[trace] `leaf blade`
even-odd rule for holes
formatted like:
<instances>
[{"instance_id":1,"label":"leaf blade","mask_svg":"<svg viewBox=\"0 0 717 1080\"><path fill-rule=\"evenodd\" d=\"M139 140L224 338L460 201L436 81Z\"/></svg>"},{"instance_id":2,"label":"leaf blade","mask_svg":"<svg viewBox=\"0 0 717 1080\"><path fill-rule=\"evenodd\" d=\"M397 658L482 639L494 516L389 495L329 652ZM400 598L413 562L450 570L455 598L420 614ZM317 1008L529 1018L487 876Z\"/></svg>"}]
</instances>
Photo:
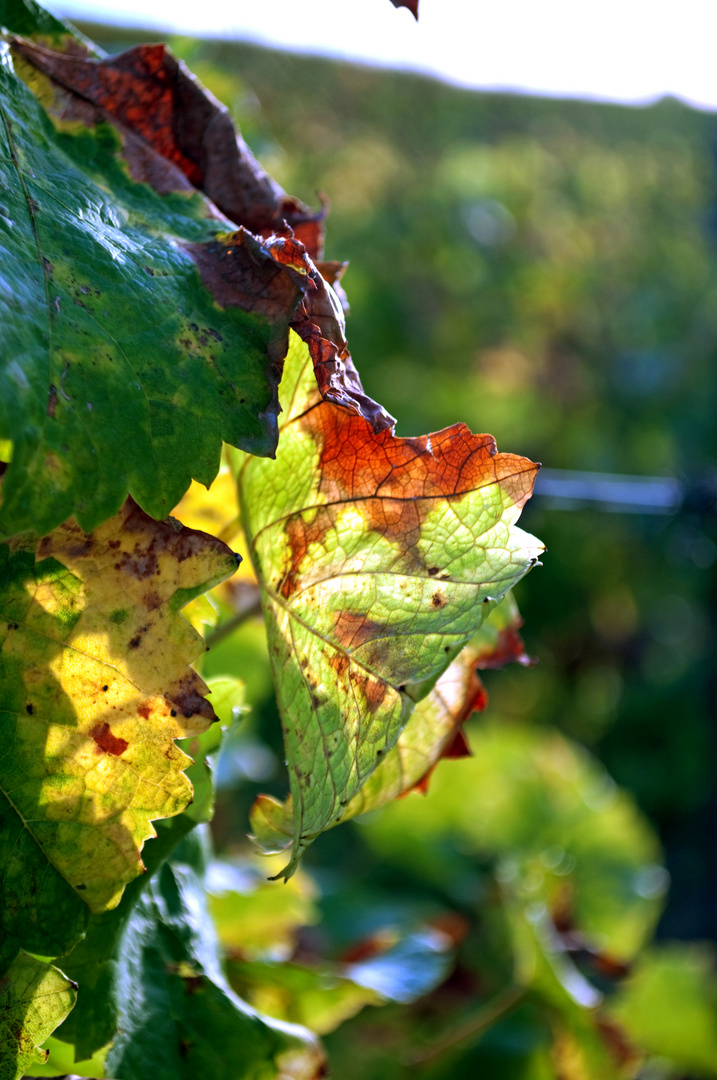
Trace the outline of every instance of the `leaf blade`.
<instances>
[{"instance_id":1,"label":"leaf blade","mask_svg":"<svg viewBox=\"0 0 717 1080\"><path fill-rule=\"evenodd\" d=\"M12 676L13 696L1 717L9 752L0 760L0 787L44 855L91 908L97 912L117 904L125 884L143 870L140 853L144 841L155 834L150 820L179 814L191 800L193 789L183 770L191 761L174 743L174 739L203 732L215 718L202 681L187 665L204 649L202 640L177 611L195 593L232 574L238 560L219 540L171 524L154 522L129 500L120 515L88 535L70 521L35 545L17 541L5 551L2 579L2 656Z\"/></svg>"},{"instance_id":2,"label":"leaf blade","mask_svg":"<svg viewBox=\"0 0 717 1080\"><path fill-rule=\"evenodd\" d=\"M463 424L420 439L400 439L385 431L376 434L362 418L321 399L310 374L308 351L292 337L281 395L286 413L276 463L244 459L238 479L244 527L262 589L271 660L289 760L295 820L294 849L287 873L292 871L302 849L343 815L344 808L397 740L413 708L475 632L498 600L535 563L543 545L514 526L538 467L524 458L498 454L491 436L473 436Z\"/></svg>"},{"instance_id":3,"label":"leaf blade","mask_svg":"<svg viewBox=\"0 0 717 1080\"><path fill-rule=\"evenodd\" d=\"M17 1080L33 1065L44 1062L47 1056L39 1047L68 1014L74 1005L77 987L56 968L21 952L0 979L0 1079L5 1080Z\"/></svg>"}]
</instances>

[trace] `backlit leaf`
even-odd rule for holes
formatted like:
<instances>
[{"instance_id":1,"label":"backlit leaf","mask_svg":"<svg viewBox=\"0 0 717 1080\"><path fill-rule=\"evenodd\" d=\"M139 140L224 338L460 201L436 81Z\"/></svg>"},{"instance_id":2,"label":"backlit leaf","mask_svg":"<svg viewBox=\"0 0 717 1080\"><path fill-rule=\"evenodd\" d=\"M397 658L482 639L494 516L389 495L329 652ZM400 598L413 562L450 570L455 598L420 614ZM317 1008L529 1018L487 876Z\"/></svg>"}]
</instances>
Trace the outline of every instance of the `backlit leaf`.
<instances>
[{"instance_id":1,"label":"backlit leaf","mask_svg":"<svg viewBox=\"0 0 717 1080\"><path fill-rule=\"evenodd\" d=\"M505 593L528 571L544 548L514 524L531 492L537 465L511 454L498 454L491 436L471 434L462 423L423 438L397 438L388 432L374 433L366 420L321 399L314 380L307 348L293 338L287 360L281 398L285 414L276 462L244 457L238 475L243 524L263 595L270 651L289 764L294 810L294 848L286 873L291 873L302 850L321 832L341 818L346 806L397 741L415 704L425 695Z\"/></svg>"},{"instance_id":2,"label":"backlit leaf","mask_svg":"<svg viewBox=\"0 0 717 1080\"><path fill-rule=\"evenodd\" d=\"M288 882L281 885L268 881L264 861L254 856L253 860L217 860L209 863L207 879L210 909L220 941L226 951L247 959L278 961L288 959L295 950L297 928L318 923L317 891L312 879L300 871Z\"/></svg>"},{"instance_id":3,"label":"backlit leaf","mask_svg":"<svg viewBox=\"0 0 717 1080\"><path fill-rule=\"evenodd\" d=\"M461 757L471 753L462 726L471 715L484 709L488 700L487 693L477 673L477 669L497 667L510 662L529 663L518 630L523 623L511 592L489 613L477 634L440 677L428 695L417 704L395 746L384 758L345 809L341 821L378 808L414 789L426 791L431 773L442 757ZM291 796L283 804L268 796L259 796L251 810L252 838L265 853L279 852L291 845L293 831L293 804Z\"/></svg>"},{"instance_id":4,"label":"backlit leaf","mask_svg":"<svg viewBox=\"0 0 717 1080\"><path fill-rule=\"evenodd\" d=\"M234 572L236 557L219 541L171 522L154 522L129 500L119 515L88 535L70 521L36 544L18 540L0 548L0 636L5 694L0 721L3 751L0 761L0 789L23 828L19 830L24 846L59 872L94 912L116 905L125 885L143 870L140 853L144 841L155 834L150 821L180 813L191 801L193 788L182 771L191 761L174 743L174 739L202 733L215 718L202 681L188 666L205 647L178 610L194 595ZM26 912L22 867L3 879L3 912Z\"/></svg>"},{"instance_id":5,"label":"backlit leaf","mask_svg":"<svg viewBox=\"0 0 717 1080\"><path fill-rule=\"evenodd\" d=\"M0 978L0 1080L17 1080L30 1066L46 1061L47 1053L38 1048L71 1010L75 1000L76 987L58 969L20 952L11 966Z\"/></svg>"},{"instance_id":6,"label":"backlit leaf","mask_svg":"<svg viewBox=\"0 0 717 1080\"><path fill-rule=\"evenodd\" d=\"M608 1005L610 1015L623 1025L629 1036L648 1053L674 1062L684 1070L699 1076L717 1077L717 979L715 975L715 956L713 948L702 943L664 942L647 951L635 961L634 968L620 986L614 998Z\"/></svg>"},{"instance_id":7,"label":"backlit leaf","mask_svg":"<svg viewBox=\"0 0 717 1080\"><path fill-rule=\"evenodd\" d=\"M485 719L470 728L473 756L436 771L429 800L411 799L395 802L361 831L366 841L401 864L420 865L427 879L440 883L450 874L454 848L446 840L457 835L461 848L479 858L496 858L500 880L521 892L521 902L560 916L560 923L570 922L591 944L621 963L632 958L652 932L662 905L667 877L660 865L660 846L648 823L627 794L617 788L598 763L586 751L555 732Z\"/></svg>"}]
</instances>

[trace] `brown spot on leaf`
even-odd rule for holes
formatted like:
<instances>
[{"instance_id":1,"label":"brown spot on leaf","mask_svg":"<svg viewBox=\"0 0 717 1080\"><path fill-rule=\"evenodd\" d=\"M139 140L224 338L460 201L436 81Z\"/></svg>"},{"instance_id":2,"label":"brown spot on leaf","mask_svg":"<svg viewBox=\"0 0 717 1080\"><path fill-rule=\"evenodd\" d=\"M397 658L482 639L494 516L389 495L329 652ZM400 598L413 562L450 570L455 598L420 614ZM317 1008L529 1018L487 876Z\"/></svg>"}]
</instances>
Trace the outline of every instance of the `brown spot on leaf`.
<instances>
[{"instance_id":1,"label":"brown spot on leaf","mask_svg":"<svg viewBox=\"0 0 717 1080\"><path fill-rule=\"evenodd\" d=\"M143 596L143 601L144 605L149 612L160 607L162 603L162 598L156 590L150 590Z\"/></svg>"},{"instance_id":2,"label":"brown spot on leaf","mask_svg":"<svg viewBox=\"0 0 717 1080\"><path fill-rule=\"evenodd\" d=\"M186 718L199 715L211 721L216 720L216 715L211 705L204 695L208 692L206 685L197 673L191 670L164 696L170 704L176 706L177 710Z\"/></svg>"},{"instance_id":3,"label":"brown spot on leaf","mask_svg":"<svg viewBox=\"0 0 717 1080\"><path fill-rule=\"evenodd\" d=\"M135 554L126 551L122 551L114 568L138 579L143 579L156 574L158 567L157 555L151 546L146 550Z\"/></svg>"},{"instance_id":4,"label":"brown spot on leaf","mask_svg":"<svg viewBox=\"0 0 717 1080\"><path fill-rule=\"evenodd\" d=\"M55 417L56 409L58 398L56 387L52 384L49 390L47 408L46 410L47 416L54 420Z\"/></svg>"},{"instance_id":5,"label":"brown spot on leaf","mask_svg":"<svg viewBox=\"0 0 717 1080\"><path fill-rule=\"evenodd\" d=\"M343 677L350 664L349 658L343 653L332 651L328 658L328 663L336 672L339 679Z\"/></svg>"},{"instance_id":6,"label":"brown spot on leaf","mask_svg":"<svg viewBox=\"0 0 717 1080\"><path fill-rule=\"evenodd\" d=\"M434 608L439 609L445 606L446 602L445 596L439 591L436 591L431 598L431 603Z\"/></svg>"},{"instance_id":7,"label":"brown spot on leaf","mask_svg":"<svg viewBox=\"0 0 717 1080\"><path fill-rule=\"evenodd\" d=\"M94 726L89 733L90 736L96 744L99 752L105 752L117 756L121 756L128 747L128 742L121 738L113 735L107 722L103 722Z\"/></svg>"},{"instance_id":8,"label":"brown spot on leaf","mask_svg":"<svg viewBox=\"0 0 717 1080\"><path fill-rule=\"evenodd\" d=\"M385 628L362 614L344 610L339 613L334 629L334 635L346 649L356 649L382 632Z\"/></svg>"},{"instance_id":9,"label":"brown spot on leaf","mask_svg":"<svg viewBox=\"0 0 717 1080\"><path fill-rule=\"evenodd\" d=\"M361 671L353 670L350 675L351 681L359 688L365 699L368 711L373 714L378 710L383 703L388 693L388 684L382 680L376 678Z\"/></svg>"},{"instance_id":10,"label":"brown spot on leaf","mask_svg":"<svg viewBox=\"0 0 717 1080\"><path fill-rule=\"evenodd\" d=\"M321 543L329 530L334 526L330 513L322 506L309 524L301 514L289 519L285 527L285 532L289 543L291 563L278 587L278 591L286 598L290 597L296 590L298 586L298 569L307 554L310 545Z\"/></svg>"},{"instance_id":11,"label":"brown spot on leaf","mask_svg":"<svg viewBox=\"0 0 717 1080\"><path fill-rule=\"evenodd\" d=\"M149 719L152 709L149 703L145 702L137 706L137 713L145 719Z\"/></svg>"}]
</instances>

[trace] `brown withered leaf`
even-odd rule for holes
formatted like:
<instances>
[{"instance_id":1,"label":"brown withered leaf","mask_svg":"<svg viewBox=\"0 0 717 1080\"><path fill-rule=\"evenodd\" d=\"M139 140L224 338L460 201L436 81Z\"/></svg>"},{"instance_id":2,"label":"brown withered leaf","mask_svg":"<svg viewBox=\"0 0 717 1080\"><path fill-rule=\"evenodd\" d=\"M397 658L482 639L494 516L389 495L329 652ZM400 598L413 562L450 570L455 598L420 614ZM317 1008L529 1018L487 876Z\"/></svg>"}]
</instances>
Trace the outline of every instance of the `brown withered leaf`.
<instances>
[{"instance_id":1,"label":"brown withered leaf","mask_svg":"<svg viewBox=\"0 0 717 1080\"><path fill-rule=\"evenodd\" d=\"M13 48L62 87L99 109L107 118L134 133L182 172L193 188L203 191L229 220L263 237L290 227L315 259L322 257L324 209L315 213L285 192L258 163L232 122L229 111L206 90L164 44L138 45L106 60L58 52L18 38L11 38Z\"/></svg>"},{"instance_id":2,"label":"brown withered leaf","mask_svg":"<svg viewBox=\"0 0 717 1080\"><path fill-rule=\"evenodd\" d=\"M377 434L394 426L394 419L365 393L347 347L342 306L336 294L309 257L302 243L295 238L276 235L260 240L244 229L218 237L215 242L183 245L196 262L205 286L223 307L237 306L244 310L260 312L273 320L285 305L294 304L294 314L289 324L308 345L319 390L324 400L340 406L366 419ZM286 354L285 336L281 336L281 344L277 343L276 357ZM336 274L332 263L330 273Z\"/></svg>"}]
</instances>

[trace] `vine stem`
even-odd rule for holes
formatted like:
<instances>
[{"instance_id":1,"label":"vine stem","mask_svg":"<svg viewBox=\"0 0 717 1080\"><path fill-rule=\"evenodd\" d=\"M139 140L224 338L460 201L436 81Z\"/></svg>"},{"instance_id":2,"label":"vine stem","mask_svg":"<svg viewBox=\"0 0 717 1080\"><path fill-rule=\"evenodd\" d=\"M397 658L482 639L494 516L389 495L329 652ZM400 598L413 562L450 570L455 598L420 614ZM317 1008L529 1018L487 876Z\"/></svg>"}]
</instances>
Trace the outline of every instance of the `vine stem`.
<instances>
[{"instance_id":1,"label":"vine stem","mask_svg":"<svg viewBox=\"0 0 717 1080\"><path fill-rule=\"evenodd\" d=\"M526 995L526 988L517 986L509 986L485 1005L470 1019L457 1027L412 1058L411 1064L418 1067L431 1065L442 1056L470 1038L481 1034L514 1008Z\"/></svg>"}]
</instances>

